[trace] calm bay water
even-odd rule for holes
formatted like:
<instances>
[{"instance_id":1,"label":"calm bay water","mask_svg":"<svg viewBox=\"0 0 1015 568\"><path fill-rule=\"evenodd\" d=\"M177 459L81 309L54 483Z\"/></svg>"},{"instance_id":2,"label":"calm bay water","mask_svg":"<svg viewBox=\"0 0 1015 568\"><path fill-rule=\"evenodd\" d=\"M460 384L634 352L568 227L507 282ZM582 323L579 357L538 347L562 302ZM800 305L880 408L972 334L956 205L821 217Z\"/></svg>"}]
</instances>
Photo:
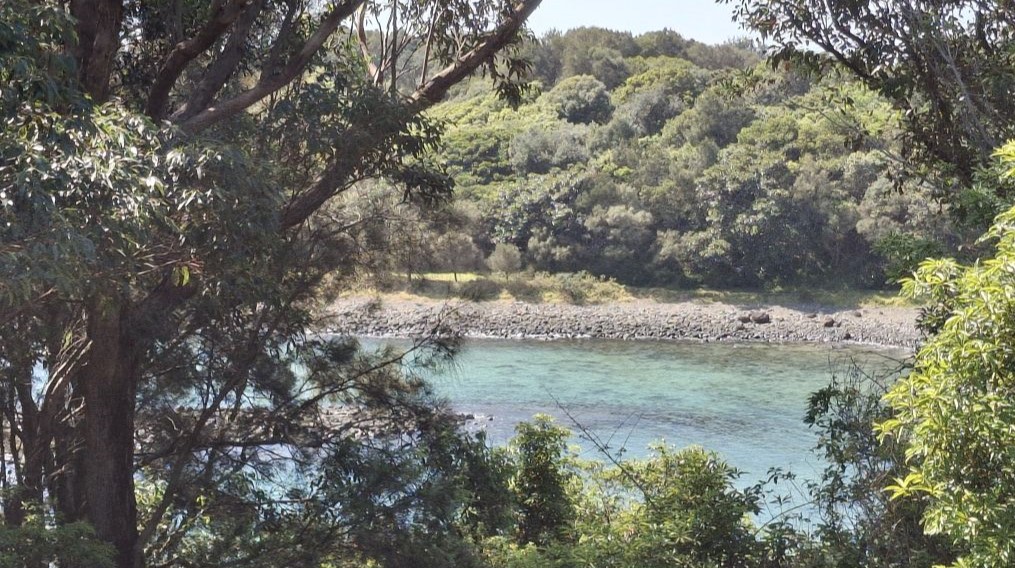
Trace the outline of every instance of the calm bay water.
<instances>
[{"instance_id":1,"label":"calm bay water","mask_svg":"<svg viewBox=\"0 0 1015 568\"><path fill-rule=\"evenodd\" d=\"M650 341L577 340L572 341L470 340L451 368L430 375L439 392L448 397L459 412L474 414L493 444L505 443L514 433L514 426L540 412L555 416L560 423L575 429L567 413L615 449L625 447L627 457L645 456L650 442L662 440L679 447L695 444L721 453L729 463L745 472L744 482L760 480L771 467L784 467L806 478L815 478L821 463L811 451L817 436L802 422L809 394L827 385L833 371L841 371L850 358L870 367L889 368L907 352L851 346L695 343ZM577 439L587 457L595 457L592 444ZM379 340L364 341L367 348L378 346Z\"/></svg>"}]
</instances>

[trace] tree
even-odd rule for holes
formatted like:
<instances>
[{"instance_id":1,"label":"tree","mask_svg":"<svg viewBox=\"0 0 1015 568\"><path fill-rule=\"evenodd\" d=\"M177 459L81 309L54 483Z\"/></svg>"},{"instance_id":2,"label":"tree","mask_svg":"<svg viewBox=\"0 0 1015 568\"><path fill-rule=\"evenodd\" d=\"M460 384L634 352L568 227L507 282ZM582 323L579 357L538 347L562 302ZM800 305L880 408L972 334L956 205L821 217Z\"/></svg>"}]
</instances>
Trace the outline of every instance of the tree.
<instances>
[{"instance_id":1,"label":"tree","mask_svg":"<svg viewBox=\"0 0 1015 568\"><path fill-rule=\"evenodd\" d=\"M588 245L591 250L585 253L589 258L594 259L589 263L596 274L610 276L628 282L644 282L646 275L644 269L654 254L653 245L655 238L652 215L646 211L638 210L625 206L615 205L605 209L597 208L587 217L585 224L588 229L590 238Z\"/></svg>"},{"instance_id":2,"label":"tree","mask_svg":"<svg viewBox=\"0 0 1015 568\"><path fill-rule=\"evenodd\" d=\"M606 123L614 111L605 85L594 77L587 75L578 75L566 79L557 84L546 96L546 101L559 117L575 124Z\"/></svg>"},{"instance_id":3,"label":"tree","mask_svg":"<svg viewBox=\"0 0 1015 568\"><path fill-rule=\"evenodd\" d=\"M1015 21L1006 2L956 0L943 2L923 0L808 1L791 3L766 0L726 0L736 5L736 18L774 44L774 63L790 60L819 71L832 67L849 73L891 101L906 114L905 146L916 165L942 169L938 172L959 180L949 188L955 191L973 182L977 169L986 164L993 149L1015 134L1015 114L1008 94L1015 83L1015 70L1008 55L1015 41ZM809 49L814 45L830 57L822 58Z\"/></svg>"},{"instance_id":4,"label":"tree","mask_svg":"<svg viewBox=\"0 0 1015 568\"><path fill-rule=\"evenodd\" d=\"M892 416L892 410L883 399L908 362L901 363L897 368L874 372L851 360L840 365L828 386L810 395L805 423L816 431L818 441L816 449L826 464L819 482L810 485L809 493L818 515L819 554L830 560L828 566L862 566L872 568L900 566L929 568L954 561L957 552L945 535L925 534L920 521L929 501L925 498L894 500L886 489L907 467L904 442L894 439L880 440L876 425Z\"/></svg>"},{"instance_id":5,"label":"tree","mask_svg":"<svg viewBox=\"0 0 1015 568\"><path fill-rule=\"evenodd\" d=\"M505 243L498 243L492 253L487 259L487 266L492 270L496 272L500 272L507 276L518 271L521 267L521 255L517 247L513 245Z\"/></svg>"},{"instance_id":6,"label":"tree","mask_svg":"<svg viewBox=\"0 0 1015 568\"><path fill-rule=\"evenodd\" d=\"M436 259L440 268L452 270L456 283L458 280L458 272L472 270L479 266L481 254L469 236L459 233L451 233L440 236L436 244Z\"/></svg>"},{"instance_id":7,"label":"tree","mask_svg":"<svg viewBox=\"0 0 1015 568\"><path fill-rule=\"evenodd\" d=\"M536 126L517 134L511 141L509 159L516 173L523 175L529 173L546 174L553 168L563 168L586 161L589 157L585 142L587 130L584 126L564 123L548 130L546 125Z\"/></svg>"},{"instance_id":8,"label":"tree","mask_svg":"<svg viewBox=\"0 0 1015 568\"><path fill-rule=\"evenodd\" d=\"M886 396L895 414L880 424L883 435L906 443L910 470L892 489L897 497L928 496L930 503L922 521L927 532L946 534L967 549L955 566L999 567L1010 565L1015 557L1015 474L1012 469L1015 419L1012 408L1014 363L1012 349L1015 331L1011 315L1015 309L1015 281L1012 269L1015 258L1015 208L999 216L985 238L995 242L995 256L965 267L950 259L926 261L903 287L904 294L929 303L922 323L933 334L917 354L913 371ZM1015 162L1015 144L1010 143L1000 152L1009 167Z\"/></svg>"},{"instance_id":9,"label":"tree","mask_svg":"<svg viewBox=\"0 0 1015 568\"><path fill-rule=\"evenodd\" d=\"M569 431L553 423L553 419L546 415L536 415L531 423L523 422L516 427L516 435L510 443L517 454L517 470L513 484L519 505L518 540L521 544L532 543L541 545L572 540L571 530L575 513L567 491L567 485L573 475L566 468L566 443L570 435Z\"/></svg>"},{"instance_id":10,"label":"tree","mask_svg":"<svg viewBox=\"0 0 1015 568\"><path fill-rule=\"evenodd\" d=\"M290 523L324 518L311 507L257 506L229 485L265 469L264 447L302 448L305 441L298 424L322 427L322 400L344 397L346 405L369 393L402 408L420 391L393 379L358 382L324 372L308 382L292 380L288 365L313 363L306 337L311 298L325 274L355 264L359 226L324 208L362 178L385 177L401 187L407 200L435 200L448 193L449 179L426 157L437 141L439 127L421 115L455 84L485 68L503 95L517 97L523 63L502 55L540 0L397 2L223 1L192 3L75 0L69 3L14 0L0 6L0 200L3 208L0 370L3 374L5 431L11 432L17 490L4 496L5 522L18 525L32 507L61 522L89 521L100 539L114 545L119 568L142 566L146 550L177 550L186 539L178 530L159 533L167 518L179 519L184 529L203 516L199 504L213 495L217 522L236 512L234 532L209 532L229 542L273 517ZM414 49L425 62L411 92L399 92L398 69ZM160 484L158 501L139 518L134 486L138 477ZM373 43L364 40L363 20L382 11L390 16ZM168 409L181 404L195 407L171 426L157 420ZM389 421L414 426L424 438L429 412L412 412L413 420ZM328 446L311 464L321 468L340 448ZM251 414L259 404L266 415L251 428Z\"/></svg>"},{"instance_id":11,"label":"tree","mask_svg":"<svg viewBox=\"0 0 1015 568\"><path fill-rule=\"evenodd\" d=\"M581 75L590 75L612 87L623 81L627 74L624 62L618 59L634 56L638 53L639 48L630 32L621 32L595 27L580 27L568 31L562 36L555 39L554 43L558 45L562 66L560 79Z\"/></svg>"},{"instance_id":12,"label":"tree","mask_svg":"<svg viewBox=\"0 0 1015 568\"><path fill-rule=\"evenodd\" d=\"M644 57L658 57L662 56L675 57L684 57L685 51L692 40L687 40L675 31L665 28L663 30L648 32L636 37L635 41L639 47L640 55Z\"/></svg>"}]
</instances>

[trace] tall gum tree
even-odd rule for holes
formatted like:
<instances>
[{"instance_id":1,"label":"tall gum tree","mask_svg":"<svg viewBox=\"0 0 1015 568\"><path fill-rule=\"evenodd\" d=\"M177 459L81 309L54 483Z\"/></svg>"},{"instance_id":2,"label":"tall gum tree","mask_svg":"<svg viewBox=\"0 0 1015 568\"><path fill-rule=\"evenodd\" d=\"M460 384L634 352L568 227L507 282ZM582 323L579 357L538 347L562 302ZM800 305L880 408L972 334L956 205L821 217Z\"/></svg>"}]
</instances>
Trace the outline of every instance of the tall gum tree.
<instances>
[{"instance_id":1,"label":"tall gum tree","mask_svg":"<svg viewBox=\"0 0 1015 568\"><path fill-rule=\"evenodd\" d=\"M237 453L219 452L224 411L240 424L238 408L282 383L285 344L305 335L308 303L325 272L354 263L356 247L349 235L358 224L325 206L360 180L383 176L403 186L406 197L438 197L449 189L448 179L428 158L440 131L422 113L455 85L481 69L492 75L504 95L516 94L523 63L506 55L541 0L334 1L274 0L155 1L72 0L68 3L13 1L0 6L0 91L5 132L0 141L0 198L3 208L0 368L3 372L4 448L16 473L3 507L6 524L17 525L39 509L62 522L88 521L100 539L115 546L117 567L138 568L174 506L201 502L185 491L188 479L218 471L211 459L240 461ZM200 401L194 414L177 416L180 431L159 447L152 428L139 431L139 412L166 409L166 391L176 388L179 401ZM293 435L271 420L302 424L292 397L287 411L245 428L245 444L267 445ZM135 491L139 468L148 464L163 474L159 496L140 519Z\"/></svg>"}]
</instances>

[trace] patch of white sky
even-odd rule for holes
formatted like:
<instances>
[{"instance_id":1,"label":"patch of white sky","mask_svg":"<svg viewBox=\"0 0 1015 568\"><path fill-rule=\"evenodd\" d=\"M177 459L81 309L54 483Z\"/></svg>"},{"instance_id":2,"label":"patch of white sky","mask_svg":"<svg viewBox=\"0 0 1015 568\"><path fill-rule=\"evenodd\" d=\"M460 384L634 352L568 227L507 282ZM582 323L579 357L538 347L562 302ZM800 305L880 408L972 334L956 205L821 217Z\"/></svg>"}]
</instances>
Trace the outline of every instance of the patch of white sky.
<instances>
[{"instance_id":1,"label":"patch of white sky","mask_svg":"<svg viewBox=\"0 0 1015 568\"><path fill-rule=\"evenodd\" d=\"M678 32L681 36L708 44L717 44L732 39L748 37L748 33L732 20L733 5L718 3L712 0L544 0L529 19L529 27L538 37L552 29L563 31L579 27L599 27L620 31L628 31L636 35L666 28Z\"/></svg>"}]
</instances>

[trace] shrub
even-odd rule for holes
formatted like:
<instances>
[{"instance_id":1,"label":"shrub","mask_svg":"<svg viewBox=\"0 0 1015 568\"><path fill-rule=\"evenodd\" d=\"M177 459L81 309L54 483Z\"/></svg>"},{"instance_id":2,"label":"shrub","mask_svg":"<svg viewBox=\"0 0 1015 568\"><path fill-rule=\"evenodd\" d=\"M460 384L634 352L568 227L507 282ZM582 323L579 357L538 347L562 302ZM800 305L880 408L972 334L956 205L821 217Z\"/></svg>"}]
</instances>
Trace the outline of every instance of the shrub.
<instances>
[{"instance_id":1,"label":"shrub","mask_svg":"<svg viewBox=\"0 0 1015 568\"><path fill-rule=\"evenodd\" d=\"M929 258L935 258L941 256L944 252L944 247L938 242L916 236L893 233L875 242L874 250L885 259L884 273L889 282L895 283L904 278L910 277L921 263Z\"/></svg>"},{"instance_id":2,"label":"shrub","mask_svg":"<svg viewBox=\"0 0 1015 568\"><path fill-rule=\"evenodd\" d=\"M483 278L478 279L462 284L456 291L457 296L464 299L475 302L492 300L498 298L502 289L502 285L492 280Z\"/></svg>"},{"instance_id":3,"label":"shrub","mask_svg":"<svg viewBox=\"0 0 1015 568\"><path fill-rule=\"evenodd\" d=\"M564 300L575 304L590 303L600 303L621 300L627 297L626 288L611 278L599 277L584 271L576 273L562 273L551 275L551 289L561 295Z\"/></svg>"}]
</instances>

